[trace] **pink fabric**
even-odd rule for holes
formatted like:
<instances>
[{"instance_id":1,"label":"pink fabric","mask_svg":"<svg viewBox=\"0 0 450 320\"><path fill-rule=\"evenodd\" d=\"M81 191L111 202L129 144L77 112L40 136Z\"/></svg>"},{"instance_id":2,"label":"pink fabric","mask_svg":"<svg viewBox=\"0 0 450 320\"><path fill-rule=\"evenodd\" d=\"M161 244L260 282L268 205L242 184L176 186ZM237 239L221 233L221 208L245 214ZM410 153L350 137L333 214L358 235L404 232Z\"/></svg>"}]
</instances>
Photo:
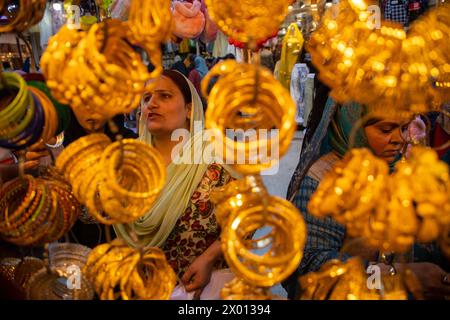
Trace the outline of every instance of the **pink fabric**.
<instances>
[{"instance_id":1,"label":"pink fabric","mask_svg":"<svg viewBox=\"0 0 450 320\"><path fill-rule=\"evenodd\" d=\"M199 37L203 31L205 26L205 17L201 10L201 3L197 0L192 3L175 1L174 4L173 16L175 23L174 34L178 37L188 39L193 39Z\"/></svg>"},{"instance_id":2,"label":"pink fabric","mask_svg":"<svg viewBox=\"0 0 450 320\"><path fill-rule=\"evenodd\" d=\"M205 4L204 5L204 0L202 0L201 10L203 13L205 17L206 22L205 23L205 27L203 32L201 38L203 42L211 42L216 40L218 29L217 25L213 22L208 13L208 11Z\"/></svg>"},{"instance_id":3,"label":"pink fabric","mask_svg":"<svg viewBox=\"0 0 450 320\"><path fill-rule=\"evenodd\" d=\"M414 142L425 142L426 136L426 125L424 121L418 116L409 124L408 130L410 139ZM409 158L409 156L412 145L410 144L407 148L406 155L405 153L406 158Z\"/></svg>"}]
</instances>

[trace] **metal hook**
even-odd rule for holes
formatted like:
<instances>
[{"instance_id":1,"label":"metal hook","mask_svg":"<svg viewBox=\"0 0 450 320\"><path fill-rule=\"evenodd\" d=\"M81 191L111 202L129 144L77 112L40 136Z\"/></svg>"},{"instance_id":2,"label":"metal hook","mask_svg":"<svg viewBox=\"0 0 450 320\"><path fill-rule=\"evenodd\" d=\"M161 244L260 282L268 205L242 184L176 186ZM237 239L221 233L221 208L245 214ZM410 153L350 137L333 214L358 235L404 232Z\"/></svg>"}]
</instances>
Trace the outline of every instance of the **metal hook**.
<instances>
[{"instance_id":1,"label":"metal hook","mask_svg":"<svg viewBox=\"0 0 450 320\"><path fill-rule=\"evenodd\" d=\"M112 133L115 134L115 138L119 143L120 151L119 160L116 168L118 169L119 168L122 166L124 157L124 151L123 136L119 134L119 131L117 125L110 119L108 122L109 127Z\"/></svg>"},{"instance_id":2,"label":"metal hook","mask_svg":"<svg viewBox=\"0 0 450 320\"><path fill-rule=\"evenodd\" d=\"M100 53L104 54L103 53L106 48L108 40L109 35L108 30L108 24L107 26L108 21L107 19L102 22L103 24L103 39L102 44L100 49Z\"/></svg>"}]
</instances>

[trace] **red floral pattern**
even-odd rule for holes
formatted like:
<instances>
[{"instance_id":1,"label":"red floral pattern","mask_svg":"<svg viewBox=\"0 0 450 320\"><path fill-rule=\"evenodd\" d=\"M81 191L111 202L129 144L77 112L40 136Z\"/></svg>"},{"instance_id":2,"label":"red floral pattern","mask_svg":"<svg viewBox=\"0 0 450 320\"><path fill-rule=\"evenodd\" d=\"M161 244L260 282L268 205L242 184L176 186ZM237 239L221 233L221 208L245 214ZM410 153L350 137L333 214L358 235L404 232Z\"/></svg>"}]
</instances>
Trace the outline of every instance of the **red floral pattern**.
<instances>
[{"instance_id":1,"label":"red floral pattern","mask_svg":"<svg viewBox=\"0 0 450 320\"><path fill-rule=\"evenodd\" d=\"M203 177L196 190L195 190L185 211L178 220L173 230L169 236L163 248L169 263L180 279L191 263L199 256L215 241L220 237L220 228L216 220L214 213L214 207L210 200L210 193L214 188L221 187L233 179L226 170L220 165L216 164L210 164ZM215 269L226 268L226 263L222 257L215 265Z\"/></svg>"}]
</instances>

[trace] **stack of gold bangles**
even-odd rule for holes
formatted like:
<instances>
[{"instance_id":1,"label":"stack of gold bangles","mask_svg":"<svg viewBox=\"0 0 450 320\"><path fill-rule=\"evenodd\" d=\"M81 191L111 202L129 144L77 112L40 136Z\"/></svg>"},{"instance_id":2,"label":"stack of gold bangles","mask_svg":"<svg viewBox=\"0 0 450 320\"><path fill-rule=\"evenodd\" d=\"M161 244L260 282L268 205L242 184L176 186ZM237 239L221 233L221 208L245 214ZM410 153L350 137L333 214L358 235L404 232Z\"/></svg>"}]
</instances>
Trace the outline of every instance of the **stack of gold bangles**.
<instances>
[{"instance_id":1,"label":"stack of gold bangles","mask_svg":"<svg viewBox=\"0 0 450 320\"><path fill-rule=\"evenodd\" d=\"M237 0L229 1L221 1L207 0L205 1L210 17L225 34L232 38L241 42L248 43L269 37L276 31L284 20L288 12L289 3L287 1L279 0L274 1L270 0L248 1L241 1Z\"/></svg>"},{"instance_id":2,"label":"stack of gold bangles","mask_svg":"<svg viewBox=\"0 0 450 320\"><path fill-rule=\"evenodd\" d=\"M165 181L165 169L161 155L153 148L142 142L132 139L126 139L112 143L105 134L92 134L81 138L69 145L56 160L56 166L70 183L77 199L88 208L90 214L103 224L125 223L131 222L148 212L157 196L161 191Z\"/></svg>"},{"instance_id":3,"label":"stack of gold bangles","mask_svg":"<svg viewBox=\"0 0 450 320\"><path fill-rule=\"evenodd\" d=\"M0 0L0 16L6 16L8 19L7 23L0 25L0 32L9 32L16 31L21 32L26 30L32 26L38 23L43 17L45 11L46 5L46 0L19 0L19 8L17 13L9 13L8 7L13 1L7 0Z\"/></svg>"},{"instance_id":4,"label":"stack of gold bangles","mask_svg":"<svg viewBox=\"0 0 450 320\"><path fill-rule=\"evenodd\" d=\"M171 0L133 0L131 3L127 24L128 23L130 32L129 37L132 43L135 43L144 48L155 68L150 75L150 78L155 78L160 75L162 69L161 60L160 43L163 43L170 39L171 33L173 28L173 24L171 10Z\"/></svg>"},{"instance_id":5,"label":"stack of gold bangles","mask_svg":"<svg viewBox=\"0 0 450 320\"><path fill-rule=\"evenodd\" d=\"M234 163L233 168L241 173L248 174L258 173L262 170L272 167L287 151L295 131L295 106L287 90L280 85L269 71L256 65L246 64L239 64L232 60L228 60L218 64L210 71L202 82L202 89L204 96L208 98L208 108L206 112L206 127L214 131L216 142L216 152L227 163ZM244 137L243 141L235 141L233 137L226 136L227 129L233 129L238 133L243 130ZM215 75L220 77L208 95L208 89L210 81ZM248 137L250 141L244 141ZM234 158L237 151L237 159Z\"/></svg>"},{"instance_id":6,"label":"stack of gold bangles","mask_svg":"<svg viewBox=\"0 0 450 320\"><path fill-rule=\"evenodd\" d=\"M354 149L327 174L312 197L308 205L308 212L320 217L331 216L338 222L346 226L350 236L366 238L369 245L378 248L383 251L403 252L409 249L414 242L429 242L437 239L450 224L450 182L448 166L439 160L435 151L422 147L413 147L410 158L405 162L398 163L393 175L389 176L387 164L373 155L366 149ZM417 181L423 182L418 185Z\"/></svg>"},{"instance_id":7,"label":"stack of gold bangles","mask_svg":"<svg viewBox=\"0 0 450 320\"><path fill-rule=\"evenodd\" d=\"M130 247L121 240L117 239L109 243L100 245L93 249L83 270L83 275L87 277L93 284L96 292L102 300L114 300L120 298L124 300L136 299L155 300L165 300L169 299L176 284L176 275L168 263L163 251L158 248L148 247L141 251Z\"/></svg>"},{"instance_id":8,"label":"stack of gold bangles","mask_svg":"<svg viewBox=\"0 0 450 320\"><path fill-rule=\"evenodd\" d=\"M283 280L293 272L300 262L306 237L306 227L300 213L291 203L280 198L268 195L265 191L260 178L247 176L244 181L234 182L225 193L227 193L216 208L220 223L223 228L221 237L222 249L226 260L234 274L246 282L256 286L269 287ZM250 239L254 232L265 226L272 229L270 233L259 239ZM260 249L270 248L264 255L259 255L254 251Z\"/></svg>"},{"instance_id":9,"label":"stack of gold bangles","mask_svg":"<svg viewBox=\"0 0 450 320\"><path fill-rule=\"evenodd\" d=\"M118 114L128 113L138 105L145 88L147 81L157 78L162 71L160 44L168 38L172 27L171 21L170 0L155 0L147 1L133 0L131 5L129 21L125 22L114 19L108 19L100 23L94 24L87 32L70 29L65 25L58 33L50 39L48 47L41 60L41 68L54 97L62 103L69 104L74 109L79 111L98 115L104 119L109 119ZM148 54L154 68L153 72L149 74L139 54L134 50L133 45L141 46Z\"/></svg>"},{"instance_id":10,"label":"stack of gold bangles","mask_svg":"<svg viewBox=\"0 0 450 320\"><path fill-rule=\"evenodd\" d=\"M295 131L295 105L286 89L278 82L268 70L260 66L257 54L252 64L225 61L214 66L202 81L202 91L204 96L208 98L208 108L206 112L206 127L214 132L215 154L236 171L246 176L242 180L234 182L212 194L211 199L216 205L216 217L222 229L221 240L223 253L228 264L237 278L223 289L222 294L224 298L266 299L270 298L266 290L260 287L269 287L283 280L293 272L300 262L306 237L306 227L300 213L293 205L286 201L268 194L259 176L251 176L274 166L287 151ZM247 44L249 49L254 48L258 40L269 37L276 30L288 11L288 3L281 1L258 1L258 3L246 1L236 1L220 2L207 0L208 13L222 31L234 39ZM259 239L251 239L255 231L266 226L272 231ZM210 83L213 77L218 77L217 81L209 92ZM260 255L257 250L268 249L266 253ZM229 130L234 130L233 137L229 137Z\"/></svg>"},{"instance_id":11,"label":"stack of gold bangles","mask_svg":"<svg viewBox=\"0 0 450 320\"><path fill-rule=\"evenodd\" d=\"M450 5L446 4L432 9L414 22L406 33L402 25L383 21L381 27L371 25L371 15L368 11L369 1L353 0L344 0L327 11L319 28L312 35L307 47L311 54L314 65L320 70L319 74L322 81L332 88L331 94L336 101L343 103L353 101L378 109L385 114L389 107L397 112L419 113L438 109L441 104L450 99L450 87L437 85L450 78L450 57L446 35L450 34Z\"/></svg>"},{"instance_id":12,"label":"stack of gold bangles","mask_svg":"<svg viewBox=\"0 0 450 320\"><path fill-rule=\"evenodd\" d=\"M412 271L408 269L399 274L382 276L380 280L380 287L369 288L368 285L367 275L364 269L362 262L359 258L352 258L344 262L337 260L330 260L321 267L319 271L306 274L299 279L302 290L300 297L301 300L408 300L408 293L412 293L417 300L422 298L420 284Z\"/></svg>"},{"instance_id":13,"label":"stack of gold bangles","mask_svg":"<svg viewBox=\"0 0 450 320\"><path fill-rule=\"evenodd\" d=\"M0 237L9 242L19 245L38 245L54 241L60 238L72 227L78 216L80 211L79 203L75 199L68 186L56 180L51 180L37 179L26 174L25 176L17 178L4 186L0 193Z\"/></svg>"}]
</instances>

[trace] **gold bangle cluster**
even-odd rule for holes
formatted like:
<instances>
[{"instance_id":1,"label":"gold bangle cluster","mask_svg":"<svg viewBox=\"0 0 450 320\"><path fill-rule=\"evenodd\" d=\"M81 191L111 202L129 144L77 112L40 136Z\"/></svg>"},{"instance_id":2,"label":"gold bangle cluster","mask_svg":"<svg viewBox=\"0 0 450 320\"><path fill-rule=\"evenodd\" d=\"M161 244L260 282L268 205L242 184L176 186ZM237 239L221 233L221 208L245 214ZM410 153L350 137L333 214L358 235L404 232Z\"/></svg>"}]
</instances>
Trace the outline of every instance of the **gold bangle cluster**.
<instances>
[{"instance_id":1,"label":"gold bangle cluster","mask_svg":"<svg viewBox=\"0 0 450 320\"><path fill-rule=\"evenodd\" d=\"M269 0L251 1L246 0L242 1L235 0L231 1L222 1L206 0L205 2L211 19L215 22L222 32L232 38L241 42L247 43L251 41L255 41L267 38L276 32L288 13L289 2L277 0L273 1Z\"/></svg>"},{"instance_id":2,"label":"gold bangle cluster","mask_svg":"<svg viewBox=\"0 0 450 320\"><path fill-rule=\"evenodd\" d=\"M341 161L337 162L332 171L327 173L308 204L308 211L319 217L331 216L338 222L346 226L348 234L352 237L362 237L366 239L369 245L378 248L383 251L403 252L409 249L415 241L422 242L428 242L438 239L444 228L450 224L450 179L447 165L439 160L435 151L422 147L412 147L410 158L403 162L398 163L393 174L389 176L389 170L387 165L384 161L377 158L367 149L353 149Z\"/></svg>"},{"instance_id":3,"label":"gold bangle cluster","mask_svg":"<svg viewBox=\"0 0 450 320\"><path fill-rule=\"evenodd\" d=\"M134 221L149 211L154 201L161 191L165 182L165 169L161 155L152 147L142 142L132 139L124 139L111 143L110 139L104 134L91 134L75 141L64 150L56 160L56 166L70 183L77 199L88 208L89 213L100 222L105 224L126 223Z\"/></svg>"},{"instance_id":4,"label":"gold bangle cluster","mask_svg":"<svg viewBox=\"0 0 450 320\"><path fill-rule=\"evenodd\" d=\"M331 94L335 100L342 103L354 101L377 109L385 114L389 111L416 113L437 110L442 103L450 99L450 87L435 84L450 79L450 57L447 36L450 32L450 8L448 4L431 9L411 25L407 34L401 25L384 21L380 27L371 27L372 18L366 2L357 0L344 0L327 11L319 28L312 35L307 47L312 56L312 61L319 71L319 78L332 89Z\"/></svg>"},{"instance_id":5,"label":"gold bangle cluster","mask_svg":"<svg viewBox=\"0 0 450 320\"><path fill-rule=\"evenodd\" d=\"M135 43L143 48L149 56L155 68L150 75L152 79L156 78L161 74L162 70L161 55L160 44L165 42L170 39L173 28L173 21L171 11L171 0L132 0L128 17L129 32L128 36L132 43Z\"/></svg>"},{"instance_id":6,"label":"gold bangle cluster","mask_svg":"<svg viewBox=\"0 0 450 320\"><path fill-rule=\"evenodd\" d=\"M0 192L0 237L6 241L17 245L26 246L43 244L55 241L62 237L74 224L80 212L80 206L71 192L70 186L55 180L46 180L39 178L35 178L29 175L25 175L22 177L16 178L4 186Z\"/></svg>"},{"instance_id":7,"label":"gold bangle cluster","mask_svg":"<svg viewBox=\"0 0 450 320\"><path fill-rule=\"evenodd\" d=\"M322 265L319 271L309 273L299 278L299 282L302 289L300 300L408 300L408 293L412 293L416 299L421 299L421 288L420 284L412 271L407 269L400 274L381 276L381 288L368 288L367 275L363 266L362 261L358 258L351 258L345 262L337 260L331 260Z\"/></svg>"},{"instance_id":8,"label":"gold bangle cluster","mask_svg":"<svg viewBox=\"0 0 450 320\"><path fill-rule=\"evenodd\" d=\"M14 32L12 31L22 32L26 30L39 22L43 18L46 6L46 0L19 0L19 8L17 13L11 16L7 12L7 6L11 3L6 0L0 0L0 14L5 15L8 19L8 23L0 25L0 33L7 32Z\"/></svg>"},{"instance_id":9,"label":"gold bangle cluster","mask_svg":"<svg viewBox=\"0 0 450 320\"><path fill-rule=\"evenodd\" d=\"M287 152L295 131L295 106L287 90L281 86L267 69L251 64L239 64L232 60L228 60L214 66L201 83L204 96L208 98L208 107L206 113L206 127L214 131L216 153L228 164L233 162L233 168L244 174L254 174L271 167ZM227 129L234 129L234 133L250 134L249 141L242 139L235 141L234 137L227 136ZM208 95L208 89L211 79L216 76L220 77Z\"/></svg>"},{"instance_id":10,"label":"gold bangle cluster","mask_svg":"<svg viewBox=\"0 0 450 320\"><path fill-rule=\"evenodd\" d=\"M74 109L82 113L88 113L104 119L109 119L118 114L128 113L138 105L142 94L151 84L150 80L156 79L162 73L160 44L168 38L172 28L170 6L170 0L155 0L147 1L133 0L131 5L129 21L125 22L114 19L107 19L102 22L95 24L87 31L80 31L63 26L59 32L50 39L48 47L41 58L41 68L54 97L62 103L69 104ZM147 53L155 70L149 74L139 54L134 50L133 46L141 46Z\"/></svg>"},{"instance_id":11,"label":"gold bangle cluster","mask_svg":"<svg viewBox=\"0 0 450 320\"><path fill-rule=\"evenodd\" d=\"M96 292L102 300L117 300L119 297L124 300L137 299L143 299L148 300L152 299L163 300L169 299L176 284L176 275L168 263L163 251L155 247L150 247L146 248L141 251L130 247L121 240L117 239L109 243L100 245L93 249L83 270L83 274L93 283Z\"/></svg>"},{"instance_id":12,"label":"gold bangle cluster","mask_svg":"<svg viewBox=\"0 0 450 320\"><path fill-rule=\"evenodd\" d=\"M216 214L223 229L221 235L222 251L227 262L234 274L249 284L260 287L270 287L288 277L298 265L302 257L306 234L306 227L301 215L295 207L287 201L267 194L260 178L248 176L244 180L232 182L226 190L217 190L211 195L216 201ZM271 232L259 239L251 239L254 232L264 226L269 227ZM259 255L254 251L268 248L265 254ZM221 198L215 194L224 193Z\"/></svg>"}]
</instances>

